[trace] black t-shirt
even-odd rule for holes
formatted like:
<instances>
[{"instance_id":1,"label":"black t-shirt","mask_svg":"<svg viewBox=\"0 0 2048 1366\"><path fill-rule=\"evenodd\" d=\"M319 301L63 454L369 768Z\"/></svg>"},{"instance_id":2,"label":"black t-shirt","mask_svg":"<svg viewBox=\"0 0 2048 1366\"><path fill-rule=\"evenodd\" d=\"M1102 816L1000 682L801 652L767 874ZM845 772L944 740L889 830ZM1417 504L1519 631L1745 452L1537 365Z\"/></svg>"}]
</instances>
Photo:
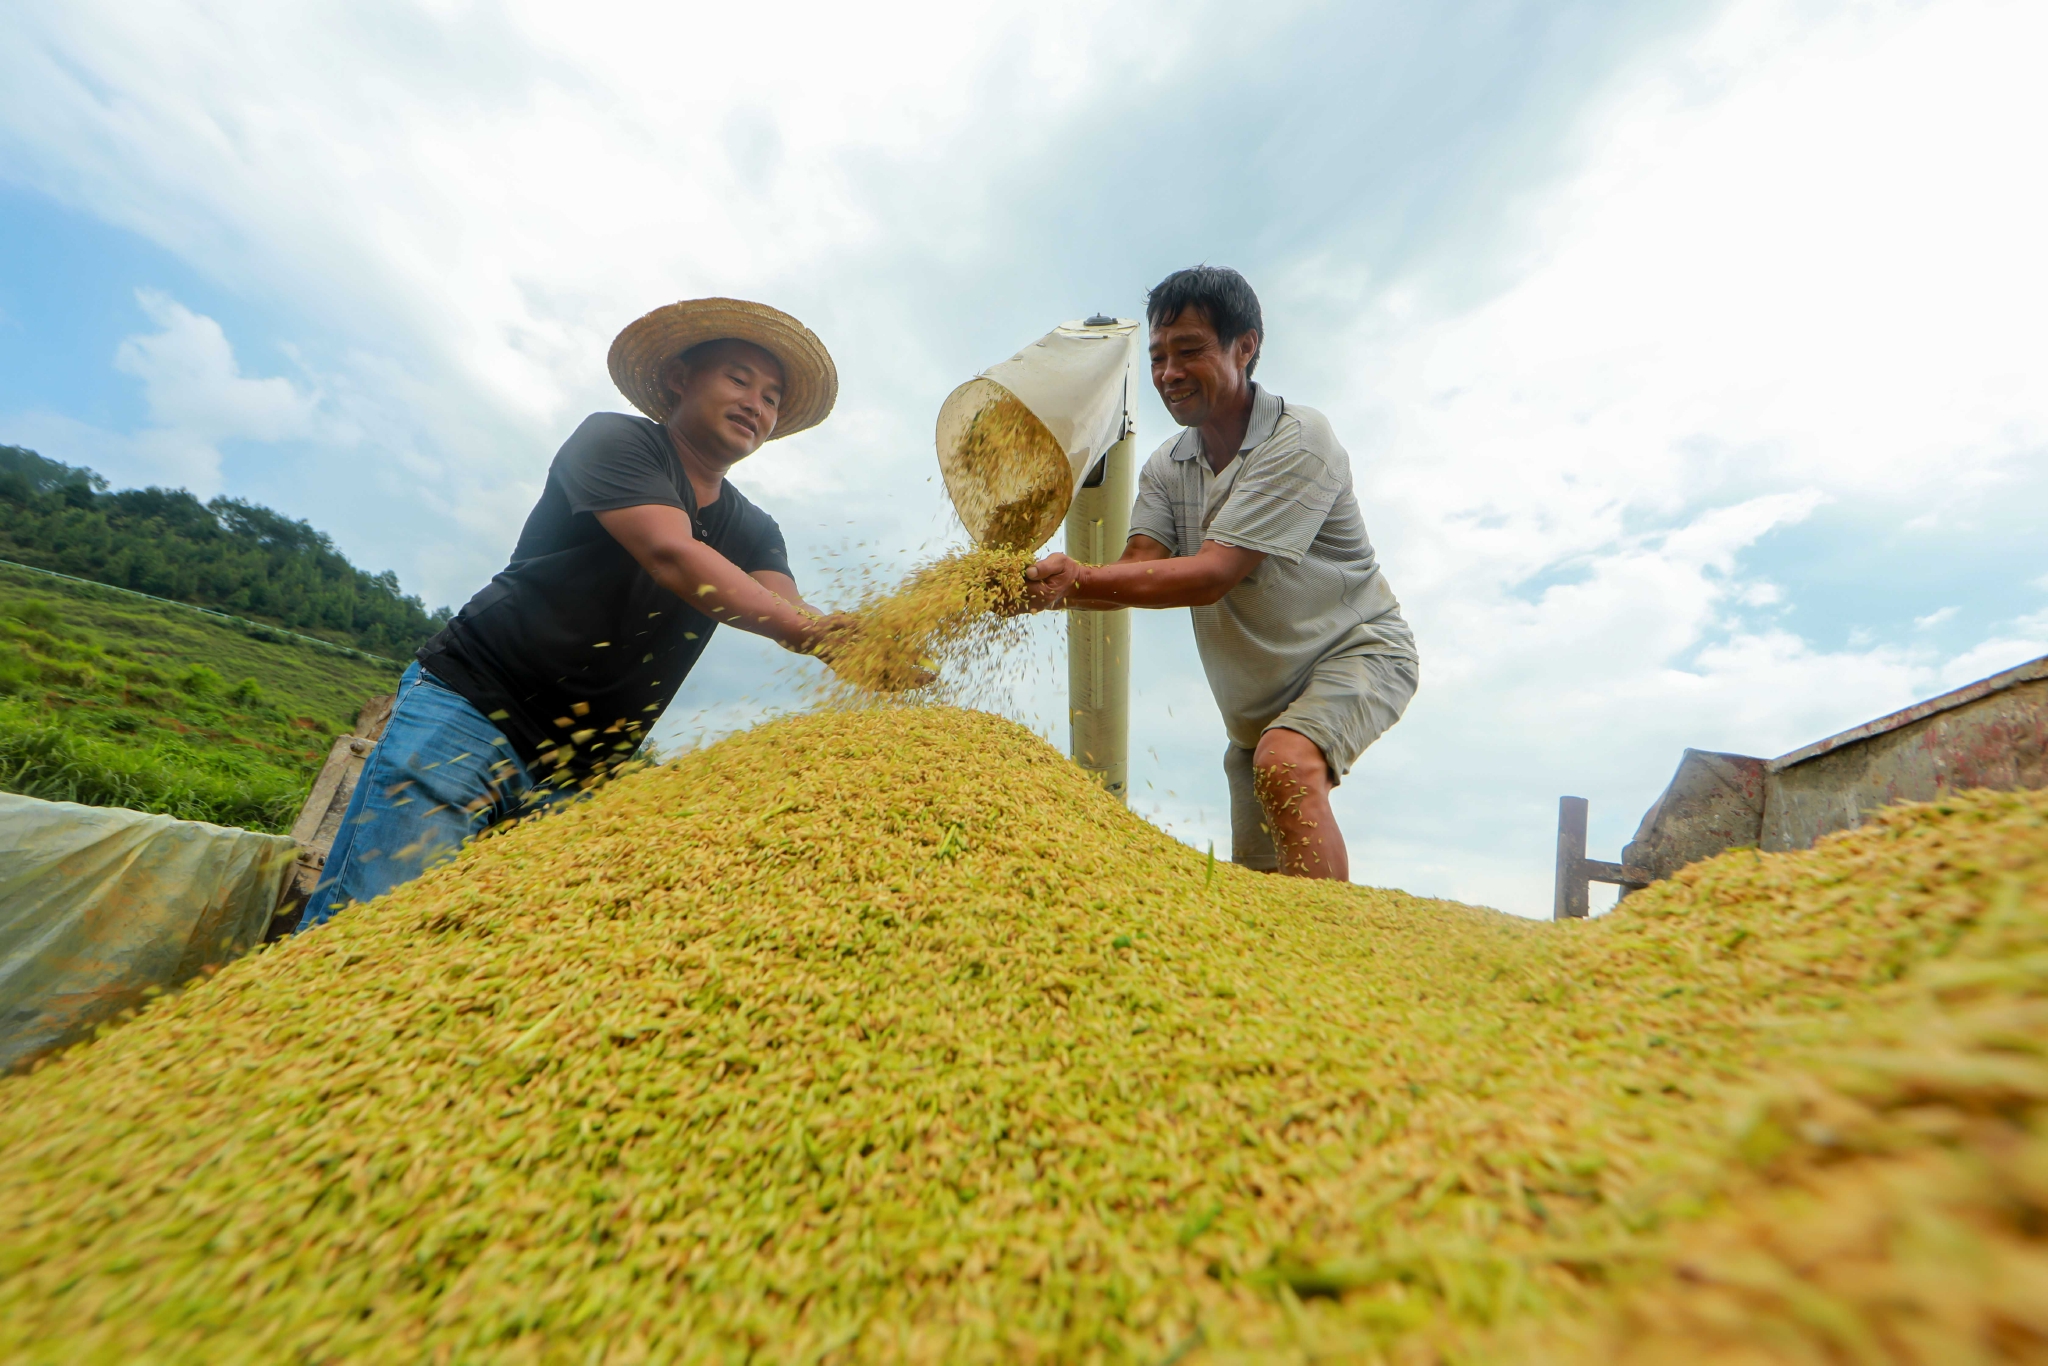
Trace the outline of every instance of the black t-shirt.
<instances>
[{"instance_id":1,"label":"black t-shirt","mask_svg":"<svg viewBox=\"0 0 2048 1366\"><path fill-rule=\"evenodd\" d=\"M581 779L631 755L704 649L717 623L658 584L596 519L598 511L653 504L676 507L690 514L697 536L744 571L789 571L786 546L776 522L726 482L718 499L702 511L663 426L643 417L598 412L585 420L559 451L507 566L417 653L423 668L471 702L504 731L535 778Z\"/></svg>"}]
</instances>

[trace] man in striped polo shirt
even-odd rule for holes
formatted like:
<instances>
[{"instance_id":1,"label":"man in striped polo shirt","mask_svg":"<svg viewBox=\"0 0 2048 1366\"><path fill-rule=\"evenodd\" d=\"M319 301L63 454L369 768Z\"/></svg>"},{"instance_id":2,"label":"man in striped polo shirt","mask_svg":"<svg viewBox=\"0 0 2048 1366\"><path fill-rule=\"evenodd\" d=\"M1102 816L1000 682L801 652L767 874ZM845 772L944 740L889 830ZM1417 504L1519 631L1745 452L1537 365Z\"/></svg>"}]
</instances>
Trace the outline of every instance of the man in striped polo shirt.
<instances>
[{"instance_id":1,"label":"man in striped polo shirt","mask_svg":"<svg viewBox=\"0 0 2048 1366\"><path fill-rule=\"evenodd\" d=\"M1158 449L1142 469L1126 552L1112 565L1086 566L1057 553L1033 566L1034 608L1191 607L1198 650L1230 738L1224 761L1232 799L1233 860L1245 866L1303 876L1349 879L1348 853L1330 807L1330 794L1362 752L1399 719L1418 686L1417 647L1369 541L1353 488L1349 458L1320 412L1285 400L1252 381L1264 336L1260 303L1237 271L1205 266L1175 272L1150 292L1147 306L1153 383L1182 432Z\"/></svg>"}]
</instances>

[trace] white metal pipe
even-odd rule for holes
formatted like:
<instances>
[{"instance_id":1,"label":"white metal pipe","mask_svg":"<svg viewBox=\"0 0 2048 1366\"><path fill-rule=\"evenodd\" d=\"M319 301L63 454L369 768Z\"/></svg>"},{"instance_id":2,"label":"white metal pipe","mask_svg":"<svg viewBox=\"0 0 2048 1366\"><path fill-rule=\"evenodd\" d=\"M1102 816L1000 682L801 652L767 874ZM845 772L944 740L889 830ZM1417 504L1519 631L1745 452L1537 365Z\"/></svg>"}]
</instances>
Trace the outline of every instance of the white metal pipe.
<instances>
[{"instance_id":1,"label":"white metal pipe","mask_svg":"<svg viewBox=\"0 0 2048 1366\"><path fill-rule=\"evenodd\" d=\"M1127 802L1130 621L1128 609L1068 612L1070 751L1075 762L1096 775L1110 793ZM1127 539L1135 486L1135 432L1127 432L1106 454L1103 478L1097 486L1077 489L1065 523L1066 554L1086 564L1110 563L1121 556Z\"/></svg>"}]
</instances>

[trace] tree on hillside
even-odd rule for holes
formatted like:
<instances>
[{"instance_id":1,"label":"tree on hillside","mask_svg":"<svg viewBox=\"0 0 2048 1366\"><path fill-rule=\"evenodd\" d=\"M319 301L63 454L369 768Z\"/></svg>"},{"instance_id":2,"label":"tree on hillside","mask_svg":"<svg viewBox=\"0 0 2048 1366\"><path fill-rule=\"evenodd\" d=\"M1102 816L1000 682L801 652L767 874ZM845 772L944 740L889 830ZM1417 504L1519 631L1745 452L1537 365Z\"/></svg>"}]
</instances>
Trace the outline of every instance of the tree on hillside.
<instances>
[{"instance_id":1,"label":"tree on hillside","mask_svg":"<svg viewBox=\"0 0 2048 1366\"><path fill-rule=\"evenodd\" d=\"M107 481L89 469L62 464L19 446L0 446L0 557L170 599L208 606L344 642L385 656L405 657L446 621L448 609L429 615L417 597L403 594L394 573L370 574L350 564L324 532L259 505L224 496L203 503L187 491L150 487L109 492Z\"/></svg>"},{"instance_id":2,"label":"tree on hillside","mask_svg":"<svg viewBox=\"0 0 2048 1366\"><path fill-rule=\"evenodd\" d=\"M31 450L13 445L0 445L0 499L22 503L37 495L55 494L72 506L90 506L93 494L108 489L107 481L90 469L66 465L46 458Z\"/></svg>"}]
</instances>

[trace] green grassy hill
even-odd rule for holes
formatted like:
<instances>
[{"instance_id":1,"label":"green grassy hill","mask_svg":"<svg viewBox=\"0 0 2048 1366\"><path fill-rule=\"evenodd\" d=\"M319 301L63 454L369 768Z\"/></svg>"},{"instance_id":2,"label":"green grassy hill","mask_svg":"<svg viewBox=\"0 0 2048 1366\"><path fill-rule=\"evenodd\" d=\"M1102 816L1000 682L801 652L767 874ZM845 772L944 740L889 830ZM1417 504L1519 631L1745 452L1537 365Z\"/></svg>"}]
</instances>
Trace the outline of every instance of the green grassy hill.
<instances>
[{"instance_id":1,"label":"green grassy hill","mask_svg":"<svg viewBox=\"0 0 2048 1366\"><path fill-rule=\"evenodd\" d=\"M109 590L0 566L0 789L48 799L125 807L265 831L287 831L335 735L348 731L366 698L393 690L402 664L381 664Z\"/></svg>"},{"instance_id":2,"label":"green grassy hill","mask_svg":"<svg viewBox=\"0 0 2048 1366\"><path fill-rule=\"evenodd\" d=\"M349 563L324 532L265 507L225 496L202 502L187 490L152 488L109 491L107 481L89 468L51 460L23 447L0 444L0 559L181 602L201 605L386 656L407 656L447 619L447 608L429 615L417 598L403 593L394 572L371 574Z\"/></svg>"}]
</instances>

